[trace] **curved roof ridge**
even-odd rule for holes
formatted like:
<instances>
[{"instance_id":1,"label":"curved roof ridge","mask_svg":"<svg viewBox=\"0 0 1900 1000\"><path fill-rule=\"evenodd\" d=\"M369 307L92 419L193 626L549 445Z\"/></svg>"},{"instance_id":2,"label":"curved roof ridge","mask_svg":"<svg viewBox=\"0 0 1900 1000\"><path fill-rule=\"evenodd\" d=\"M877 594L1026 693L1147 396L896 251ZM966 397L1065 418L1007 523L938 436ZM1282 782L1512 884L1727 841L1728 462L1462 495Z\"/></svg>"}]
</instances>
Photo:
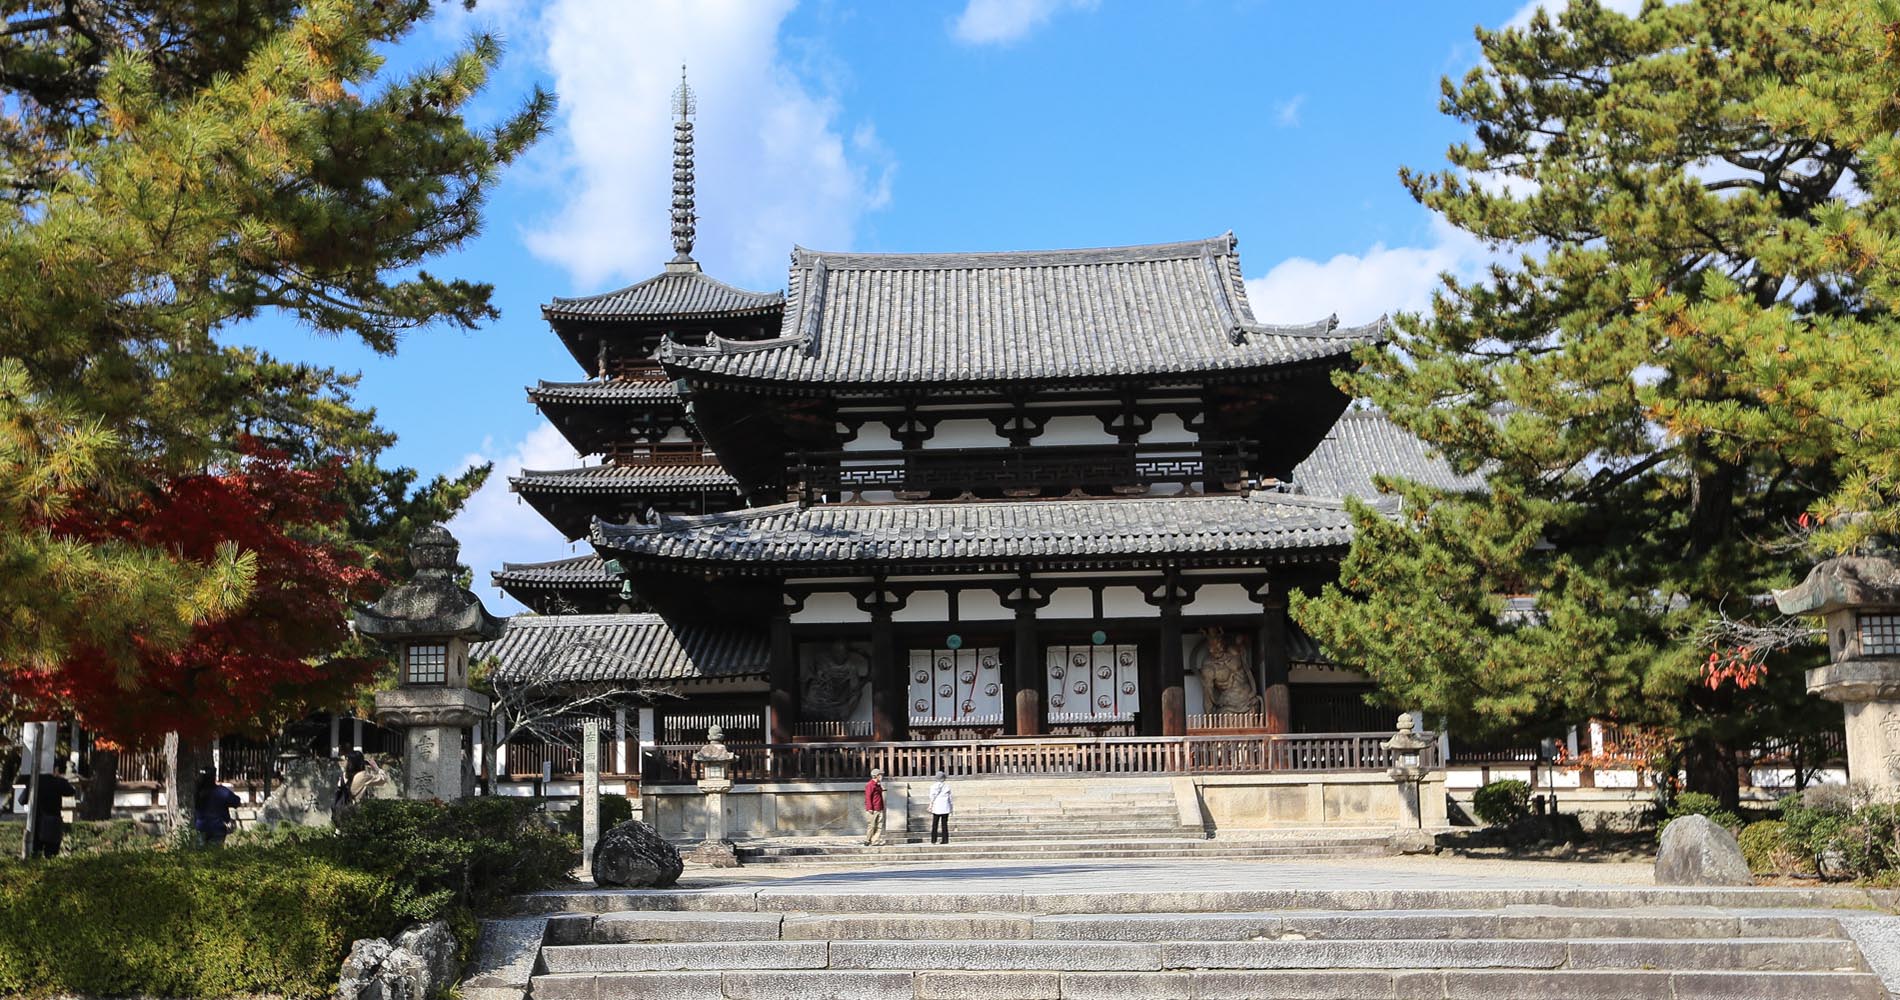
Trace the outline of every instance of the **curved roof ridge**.
<instances>
[{"instance_id":1,"label":"curved roof ridge","mask_svg":"<svg viewBox=\"0 0 1900 1000\"><path fill-rule=\"evenodd\" d=\"M590 295L566 297L552 296L548 305L586 302L602 300L638 291L650 285L668 280L685 281L708 284L737 295L762 299L782 300L784 294L783 290L768 292L757 292L741 288L712 277L702 271L684 272L665 271L620 288Z\"/></svg>"},{"instance_id":2,"label":"curved roof ridge","mask_svg":"<svg viewBox=\"0 0 1900 1000\"><path fill-rule=\"evenodd\" d=\"M1194 258L1210 252L1217 257L1235 253L1237 242L1232 230L1218 236L1194 240L1120 246L998 251L900 252L823 251L795 245L792 255L792 267L805 267L822 260L829 266L850 269L905 269L1031 266L1051 266Z\"/></svg>"},{"instance_id":3,"label":"curved roof ridge","mask_svg":"<svg viewBox=\"0 0 1900 1000\"><path fill-rule=\"evenodd\" d=\"M777 516L801 508L799 503L794 501L763 507L741 508L730 511L696 515L664 515L654 524L614 524L597 516L591 518L589 539L598 545L602 528L610 528L622 535L636 535L657 534L665 531L740 523Z\"/></svg>"},{"instance_id":4,"label":"curved roof ridge","mask_svg":"<svg viewBox=\"0 0 1900 1000\"><path fill-rule=\"evenodd\" d=\"M558 567L579 564L591 561L600 562L605 562L597 553L583 554L536 562L503 562L501 572L519 569L529 569Z\"/></svg>"}]
</instances>

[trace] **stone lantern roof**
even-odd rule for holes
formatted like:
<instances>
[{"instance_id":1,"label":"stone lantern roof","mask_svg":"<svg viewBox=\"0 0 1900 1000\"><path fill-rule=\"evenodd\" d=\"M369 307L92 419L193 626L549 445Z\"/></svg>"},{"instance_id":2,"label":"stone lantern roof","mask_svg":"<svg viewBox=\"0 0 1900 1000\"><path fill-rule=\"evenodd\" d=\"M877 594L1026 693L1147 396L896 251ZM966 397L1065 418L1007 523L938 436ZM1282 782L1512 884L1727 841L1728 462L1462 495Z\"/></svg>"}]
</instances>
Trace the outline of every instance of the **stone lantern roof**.
<instances>
[{"instance_id":1,"label":"stone lantern roof","mask_svg":"<svg viewBox=\"0 0 1900 1000\"><path fill-rule=\"evenodd\" d=\"M478 596L454 582L453 574L458 562L459 544L443 526L433 523L418 530L411 541L410 558L416 574L411 580L390 590L372 606L358 610L354 620L357 633L383 641L435 638L460 638L472 641L493 640L501 637L506 621L489 614Z\"/></svg>"},{"instance_id":2,"label":"stone lantern roof","mask_svg":"<svg viewBox=\"0 0 1900 1000\"><path fill-rule=\"evenodd\" d=\"M1900 606L1900 565L1893 550L1884 548L1871 553L1831 558L1816 565L1800 585L1774 593L1776 605L1784 615L1825 615L1854 608Z\"/></svg>"}]
</instances>

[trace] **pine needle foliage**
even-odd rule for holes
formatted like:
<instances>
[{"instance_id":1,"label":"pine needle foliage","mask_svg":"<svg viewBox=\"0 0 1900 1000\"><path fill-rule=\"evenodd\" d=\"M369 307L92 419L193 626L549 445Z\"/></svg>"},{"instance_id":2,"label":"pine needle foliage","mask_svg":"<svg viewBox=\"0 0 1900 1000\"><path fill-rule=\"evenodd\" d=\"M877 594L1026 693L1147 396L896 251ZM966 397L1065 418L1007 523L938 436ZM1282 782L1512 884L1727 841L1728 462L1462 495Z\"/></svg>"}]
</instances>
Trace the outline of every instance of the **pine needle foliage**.
<instances>
[{"instance_id":1,"label":"pine needle foliage","mask_svg":"<svg viewBox=\"0 0 1900 1000\"><path fill-rule=\"evenodd\" d=\"M486 477L486 468L416 489L414 472L378 468L374 458L392 439L349 399L354 378L231 344L233 327L266 313L286 314L316 333L350 337L388 354L406 333L427 327L471 330L497 316L488 284L434 275L425 266L479 233L482 204L500 174L546 130L553 97L537 90L492 126L476 127L465 116L501 57L497 39L477 35L438 64L403 74L385 72L383 55L432 13L427 0L0 0L0 515L0 673L51 670L76 650L177 649L196 627L241 609L258 568L253 557L226 545L208 558L61 531L60 524L119 519L182 478L238 470L243 442L261 442L301 462L344 464L336 542L368 549L379 571L400 560L400 537L418 521L453 510Z\"/></svg>"},{"instance_id":2,"label":"pine needle foliage","mask_svg":"<svg viewBox=\"0 0 1900 1000\"><path fill-rule=\"evenodd\" d=\"M1459 495L1388 482L1405 503L1396 519L1356 506L1357 537L1337 584L1293 602L1295 615L1336 656L1364 666L1394 697L1473 733L1595 718L1671 727L1707 785L1721 786L1721 752L1769 731L1798 729L1838 715L1802 695L1799 668L1815 658L1806 649L1779 653L1760 684L1748 690L1708 682L1696 628L1715 617L1759 614L1758 597L1799 577L1810 556L1790 540L1805 513L1893 507L1896 454L1891 296L1897 259L1895 5L1851 0L1650 0L1635 17L1576 0L1555 16L1539 11L1526 28L1478 32L1483 65L1443 88L1442 109L1472 130L1441 170L1400 174L1417 200L1494 248L1497 262L1475 281L1447 276L1428 313L1401 317L1392 350L1370 351L1342 384L1491 485L1485 494Z\"/></svg>"}]
</instances>

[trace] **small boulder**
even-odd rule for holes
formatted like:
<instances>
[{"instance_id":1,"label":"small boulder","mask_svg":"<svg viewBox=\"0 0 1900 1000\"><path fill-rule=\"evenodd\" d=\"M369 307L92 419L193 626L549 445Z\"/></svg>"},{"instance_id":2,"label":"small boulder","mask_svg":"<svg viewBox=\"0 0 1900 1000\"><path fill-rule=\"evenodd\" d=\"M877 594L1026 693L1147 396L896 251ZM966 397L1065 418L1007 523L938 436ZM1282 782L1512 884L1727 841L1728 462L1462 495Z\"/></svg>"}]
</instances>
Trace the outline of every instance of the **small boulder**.
<instances>
[{"instance_id":1,"label":"small boulder","mask_svg":"<svg viewBox=\"0 0 1900 1000\"><path fill-rule=\"evenodd\" d=\"M1430 831L1415 829L1401 829L1392 835L1391 846L1396 853L1404 855L1437 854L1440 850L1435 834Z\"/></svg>"},{"instance_id":2,"label":"small boulder","mask_svg":"<svg viewBox=\"0 0 1900 1000\"><path fill-rule=\"evenodd\" d=\"M417 984L417 996L425 998L445 992L457 979L459 945L448 923L442 919L410 926L392 942L397 950L415 956L419 963L423 976Z\"/></svg>"},{"instance_id":3,"label":"small boulder","mask_svg":"<svg viewBox=\"0 0 1900 1000\"><path fill-rule=\"evenodd\" d=\"M682 872L683 864L679 851L648 826L635 819L613 827L602 835L596 846L592 860L592 868L595 884L602 886L637 888L660 888L674 884Z\"/></svg>"},{"instance_id":4,"label":"small boulder","mask_svg":"<svg viewBox=\"0 0 1900 1000\"><path fill-rule=\"evenodd\" d=\"M1753 879L1735 835L1703 815L1689 815L1672 820L1664 830L1655 867L1655 882L1660 885L1734 886L1753 885Z\"/></svg>"},{"instance_id":5,"label":"small boulder","mask_svg":"<svg viewBox=\"0 0 1900 1000\"><path fill-rule=\"evenodd\" d=\"M411 926L399 935L394 944L382 938L356 940L341 969L336 995L339 1000L427 1000L445 993L456 979L457 943L447 923L442 920Z\"/></svg>"}]
</instances>

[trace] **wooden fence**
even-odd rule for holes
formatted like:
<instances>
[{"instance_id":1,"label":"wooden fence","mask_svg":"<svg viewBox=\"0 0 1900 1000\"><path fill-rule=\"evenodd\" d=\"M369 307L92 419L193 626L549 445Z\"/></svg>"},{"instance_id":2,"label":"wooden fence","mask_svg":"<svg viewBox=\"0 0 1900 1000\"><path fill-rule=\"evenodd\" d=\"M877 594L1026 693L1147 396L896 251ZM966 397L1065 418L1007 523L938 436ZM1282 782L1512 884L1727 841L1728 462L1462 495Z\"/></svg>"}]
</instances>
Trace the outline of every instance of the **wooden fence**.
<instances>
[{"instance_id":1,"label":"wooden fence","mask_svg":"<svg viewBox=\"0 0 1900 1000\"><path fill-rule=\"evenodd\" d=\"M1391 755L1384 745L1390 733L1347 733L1343 734L1266 734L1242 736L1133 737L946 741L922 743L842 743L733 746L732 778L742 781L793 780L863 780L876 768L892 779L931 777L939 770L956 777L1056 775L1130 775L1350 771L1383 770L1391 765ZM698 744L669 744L648 748L642 772L648 783L696 781L702 770L692 759ZM1436 750L1427 748L1423 763L1436 767Z\"/></svg>"}]
</instances>

